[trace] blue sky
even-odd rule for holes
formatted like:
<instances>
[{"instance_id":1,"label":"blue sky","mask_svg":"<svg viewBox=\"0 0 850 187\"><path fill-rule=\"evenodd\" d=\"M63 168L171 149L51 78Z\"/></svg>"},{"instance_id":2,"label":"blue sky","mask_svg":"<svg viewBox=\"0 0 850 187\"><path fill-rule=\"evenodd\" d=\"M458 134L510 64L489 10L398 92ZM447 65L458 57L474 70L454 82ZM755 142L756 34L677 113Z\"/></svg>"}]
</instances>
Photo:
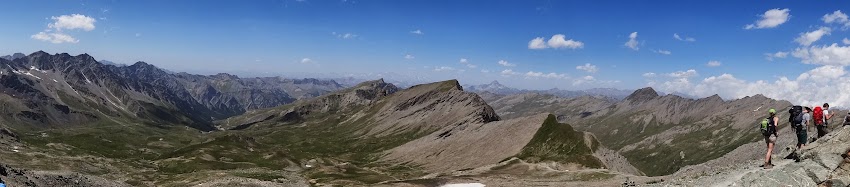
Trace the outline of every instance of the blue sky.
<instances>
[{"instance_id":1,"label":"blue sky","mask_svg":"<svg viewBox=\"0 0 850 187\"><path fill-rule=\"evenodd\" d=\"M668 92L681 92L701 96L717 93L727 99L760 93L780 97L781 93L765 93L756 88L759 82L778 86L783 77L795 82L803 74L822 68L840 72L836 79L846 78L843 67L850 64L842 40L848 37L846 14L850 7L848 3L815 3L799 1L530 1L361 1L357 0L197 1L31 1L13 0L4 2L5 11L0 12L5 28L0 30L0 54L43 50L50 53L88 53L97 58L128 64L143 61L168 69L196 73L230 72L242 75L335 74L388 72L430 80L460 79L464 84L479 84L496 80L513 87L535 89L578 89L601 87L632 89L649 86ZM725 91L725 85L711 86L705 81L729 77L745 86L754 87L747 91ZM63 15L69 18L75 14L90 18L88 25L57 26ZM802 35L823 28L829 30L806 46L794 40ZM37 35L41 32L62 34L74 38L57 42ZM773 17L760 29L757 24L767 19L769 10L787 15L785 19ZM846 16L827 23L824 17L839 10ZM564 35L564 40L554 45L545 44L555 35ZM543 50L529 45L537 37L543 38ZM767 59L765 53L785 52L784 58ZM636 31L635 50L625 45ZM817 58L837 54L829 61ZM708 66L709 61L718 61L720 66ZM513 66L499 65L502 60ZM754 24L755 28L747 29L747 24Z\"/></svg>"}]
</instances>

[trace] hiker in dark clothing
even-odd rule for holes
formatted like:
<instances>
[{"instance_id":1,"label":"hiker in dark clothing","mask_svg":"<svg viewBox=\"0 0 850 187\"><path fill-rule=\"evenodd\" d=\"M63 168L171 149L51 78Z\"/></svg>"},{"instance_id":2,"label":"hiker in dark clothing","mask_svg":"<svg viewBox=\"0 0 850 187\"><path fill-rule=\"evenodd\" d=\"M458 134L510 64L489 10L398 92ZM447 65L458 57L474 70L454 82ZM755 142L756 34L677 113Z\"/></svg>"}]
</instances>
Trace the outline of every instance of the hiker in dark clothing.
<instances>
[{"instance_id":1,"label":"hiker in dark clothing","mask_svg":"<svg viewBox=\"0 0 850 187\"><path fill-rule=\"evenodd\" d=\"M811 114L812 109L808 107L804 107L802 116L802 121L798 124L793 124L794 129L796 132L798 142L797 143L797 150L795 160L797 162L801 162L800 154L801 155L802 155L802 151L805 146L807 143L807 128L811 123Z\"/></svg>"},{"instance_id":2,"label":"hiker in dark clothing","mask_svg":"<svg viewBox=\"0 0 850 187\"><path fill-rule=\"evenodd\" d=\"M769 117L762 121L763 126L767 126L767 130L765 134L763 134L767 145L767 151L765 157L764 169L771 169L773 166L771 159L772 154L776 140L778 136L777 128L777 124L779 119L776 115L776 110L771 108L769 111Z\"/></svg>"}]
</instances>

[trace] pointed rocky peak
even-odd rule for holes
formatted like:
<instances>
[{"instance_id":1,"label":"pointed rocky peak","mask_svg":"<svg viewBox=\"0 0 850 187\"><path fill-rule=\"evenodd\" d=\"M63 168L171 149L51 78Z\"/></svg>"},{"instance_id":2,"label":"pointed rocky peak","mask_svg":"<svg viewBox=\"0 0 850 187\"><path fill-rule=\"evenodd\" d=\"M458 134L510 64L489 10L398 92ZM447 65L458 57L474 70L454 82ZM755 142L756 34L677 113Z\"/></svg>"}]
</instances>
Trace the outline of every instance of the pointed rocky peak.
<instances>
[{"instance_id":1,"label":"pointed rocky peak","mask_svg":"<svg viewBox=\"0 0 850 187\"><path fill-rule=\"evenodd\" d=\"M82 53L84 54L81 54L73 57L78 58L80 58L86 60L95 60L93 59L95 58L90 55L86 53Z\"/></svg>"},{"instance_id":2,"label":"pointed rocky peak","mask_svg":"<svg viewBox=\"0 0 850 187\"><path fill-rule=\"evenodd\" d=\"M635 91L630 95L625 98L626 100L635 102L636 101L640 102L650 100L655 98L659 96L657 92L652 88L650 87L645 87L647 88L642 88Z\"/></svg>"},{"instance_id":3,"label":"pointed rocky peak","mask_svg":"<svg viewBox=\"0 0 850 187\"><path fill-rule=\"evenodd\" d=\"M31 55L27 55L30 57L43 56L47 56L51 55L45 52L40 50L30 54Z\"/></svg>"},{"instance_id":4,"label":"pointed rocky peak","mask_svg":"<svg viewBox=\"0 0 850 187\"><path fill-rule=\"evenodd\" d=\"M139 61L130 66L133 67L139 68L146 67L151 67L154 65L151 65L143 61Z\"/></svg>"}]
</instances>

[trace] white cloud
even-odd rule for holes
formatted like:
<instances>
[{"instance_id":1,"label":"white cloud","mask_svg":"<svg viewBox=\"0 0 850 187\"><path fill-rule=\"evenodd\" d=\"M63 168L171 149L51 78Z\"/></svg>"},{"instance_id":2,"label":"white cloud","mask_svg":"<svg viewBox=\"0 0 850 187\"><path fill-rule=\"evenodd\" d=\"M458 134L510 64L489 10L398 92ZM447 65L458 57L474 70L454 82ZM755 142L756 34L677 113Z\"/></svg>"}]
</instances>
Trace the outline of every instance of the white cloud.
<instances>
[{"instance_id":1,"label":"white cloud","mask_svg":"<svg viewBox=\"0 0 850 187\"><path fill-rule=\"evenodd\" d=\"M578 70L582 70L587 72L588 73L595 73L599 70L598 69L596 66L589 63L584 64L586 65L577 66L576 69Z\"/></svg>"},{"instance_id":2,"label":"white cloud","mask_svg":"<svg viewBox=\"0 0 850 187\"><path fill-rule=\"evenodd\" d=\"M688 78L693 77L698 75L697 71L693 69L690 69L686 71L680 71L674 72L667 74L669 77L676 78Z\"/></svg>"},{"instance_id":3,"label":"white cloud","mask_svg":"<svg viewBox=\"0 0 850 187\"><path fill-rule=\"evenodd\" d=\"M332 32L331 34L337 37L337 38L346 39L353 39L358 37L358 35L351 33L342 33Z\"/></svg>"},{"instance_id":4,"label":"white cloud","mask_svg":"<svg viewBox=\"0 0 850 187\"><path fill-rule=\"evenodd\" d=\"M305 64L310 64L315 62L309 58L302 58L300 62L300 63Z\"/></svg>"},{"instance_id":5,"label":"white cloud","mask_svg":"<svg viewBox=\"0 0 850 187\"><path fill-rule=\"evenodd\" d=\"M842 43L846 45L850 45L850 39L846 38L845 37L842 41Z\"/></svg>"},{"instance_id":6,"label":"white cloud","mask_svg":"<svg viewBox=\"0 0 850 187\"><path fill-rule=\"evenodd\" d=\"M571 39L567 40L565 39L565 35L561 34L558 34L554 35L549 39L547 43L548 43L549 47L556 48L567 48L572 49L583 48L584 44L583 42L577 41Z\"/></svg>"},{"instance_id":7,"label":"white cloud","mask_svg":"<svg viewBox=\"0 0 850 187\"><path fill-rule=\"evenodd\" d=\"M70 15L62 15L58 17L54 16L50 18L55 21L48 24L47 29L41 32L31 35L32 39L49 42L56 44L67 43L78 43L79 40L70 35L63 33L63 30L76 30L91 31L95 29L95 24L96 20L94 18L79 14L74 14Z\"/></svg>"},{"instance_id":8,"label":"white cloud","mask_svg":"<svg viewBox=\"0 0 850 187\"><path fill-rule=\"evenodd\" d=\"M795 39L795 43L796 42L803 46L808 46L815 42L819 40L825 35L830 35L831 31L831 29L826 27L822 27L817 30L809 32L804 33L800 33L799 37Z\"/></svg>"},{"instance_id":9,"label":"white cloud","mask_svg":"<svg viewBox=\"0 0 850 187\"><path fill-rule=\"evenodd\" d=\"M455 68L444 66L440 66L442 67L438 67L433 70L435 71L455 71Z\"/></svg>"},{"instance_id":10,"label":"white cloud","mask_svg":"<svg viewBox=\"0 0 850 187\"><path fill-rule=\"evenodd\" d=\"M651 72L647 72L649 73L645 73L641 76L648 78L652 78L656 77L656 74Z\"/></svg>"},{"instance_id":11,"label":"white cloud","mask_svg":"<svg viewBox=\"0 0 850 187\"><path fill-rule=\"evenodd\" d=\"M801 59L803 63L810 64L828 65L839 66L846 66L850 65L850 46L840 46L834 42L832 45L826 46L816 46L797 48L792 54L793 56Z\"/></svg>"},{"instance_id":12,"label":"white cloud","mask_svg":"<svg viewBox=\"0 0 850 187\"><path fill-rule=\"evenodd\" d=\"M660 54L666 55L670 55L673 53L670 51L666 50L662 50L658 49L660 50L653 50L653 52Z\"/></svg>"},{"instance_id":13,"label":"white cloud","mask_svg":"<svg viewBox=\"0 0 850 187\"><path fill-rule=\"evenodd\" d=\"M484 73L490 73L490 70L483 70L482 68L481 72Z\"/></svg>"},{"instance_id":14,"label":"white cloud","mask_svg":"<svg viewBox=\"0 0 850 187\"><path fill-rule=\"evenodd\" d=\"M829 24L831 23L842 24L844 28L850 27L850 19L848 19L848 15L842 13L839 9L831 14L827 14L822 17L822 19L825 23Z\"/></svg>"},{"instance_id":15,"label":"white cloud","mask_svg":"<svg viewBox=\"0 0 850 187\"><path fill-rule=\"evenodd\" d=\"M592 76L588 76L590 75L586 76L573 80L573 86L576 86L581 85L586 83L590 83L596 81L596 79Z\"/></svg>"},{"instance_id":16,"label":"white cloud","mask_svg":"<svg viewBox=\"0 0 850 187\"><path fill-rule=\"evenodd\" d=\"M764 53L765 57L768 61L773 61L774 59L781 58L786 58L788 54L788 52L778 52L774 53Z\"/></svg>"},{"instance_id":17,"label":"white cloud","mask_svg":"<svg viewBox=\"0 0 850 187\"><path fill-rule=\"evenodd\" d=\"M636 41L637 36L637 32L634 32L629 35L629 41L628 41L623 45L636 51L639 50L638 43L637 39Z\"/></svg>"},{"instance_id":18,"label":"white cloud","mask_svg":"<svg viewBox=\"0 0 850 187\"><path fill-rule=\"evenodd\" d=\"M67 43L78 43L79 41L71 36L63 33L58 33L52 32L54 33L39 32L39 33L32 35L31 38L38 40L49 42L56 44Z\"/></svg>"},{"instance_id":19,"label":"white cloud","mask_svg":"<svg viewBox=\"0 0 850 187\"><path fill-rule=\"evenodd\" d=\"M786 77L780 77L772 81L766 80L747 81L739 79L730 74L724 74L708 77L694 84L680 84L677 86L666 86L669 85L675 85L679 79L667 81L663 86L659 87L660 91L669 92L679 92L700 97L704 97L717 94L726 99L736 99L757 94L761 94L774 99L787 100L791 102L795 105L819 105L826 102L830 103L836 106L850 106L850 96L843 94L838 94L850 89L850 77L844 67L825 65L800 74L796 79L790 79Z\"/></svg>"},{"instance_id":20,"label":"white cloud","mask_svg":"<svg viewBox=\"0 0 850 187\"><path fill-rule=\"evenodd\" d=\"M778 26L788 21L790 17L790 9L786 8L782 9L775 8L777 9L772 9L767 11L763 14L758 16L762 18L755 22L755 24L749 24L744 27L744 29L756 29L773 28Z\"/></svg>"},{"instance_id":21,"label":"white cloud","mask_svg":"<svg viewBox=\"0 0 850 187\"><path fill-rule=\"evenodd\" d=\"M565 74L549 73L547 73L530 71L525 74L526 78L539 78L558 79L565 79L569 77Z\"/></svg>"},{"instance_id":22,"label":"white cloud","mask_svg":"<svg viewBox=\"0 0 850 187\"><path fill-rule=\"evenodd\" d=\"M422 35L425 33L423 32L419 29L416 29L418 30L410 31L411 34Z\"/></svg>"},{"instance_id":23,"label":"white cloud","mask_svg":"<svg viewBox=\"0 0 850 187\"><path fill-rule=\"evenodd\" d=\"M461 58L459 61L460 64L463 64L467 66L467 67L472 69L477 68L477 65L476 65L469 63L468 59L464 58Z\"/></svg>"},{"instance_id":24,"label":"white cloud","mask_svg":"<svg viewBox=\"0 0 850 187\"><path fill-rule=\"evenodd\" d=\"M717 67L722 65L723 64L719 61L714 60L707 62L707 64L706 65L710 67Z\"/></svg>"},{"instance_id":25,"label":"white cloud","mask_svg":"<svg viewBox=\"0 0 850 187\"><path fill-rule=\"evenodd\" d=\"M415 58L413 55L407 54L403 57L406 58L404 59L411 60Z\"/></svg>"},{"instance_id":26,"label":"white cloud","mask_svg":"<svg viewBox=\"0 0 850 187\"><path fill-rule=\"evenodd\" d=\"M510 63L509 62L504 60L500 60L499 62L498 60L498 64L506 67L512 67L516 66L516 64Z\"/></svg>"},{"instance_id":27,"label":"white cloud","mask_svg":"<svg viewBox=\"0 0 850 187\"><path fill-rule=\"evenodd\" d=\"M673 34L674 39L681 41L694 42L696 41L696 39L691 37L682 37L676 33Z\"/></svg>"},{"instance_id":28,"label":"white cloud","mask_svg":"<svg viewBox=\"0 0 850 187\"><path fill-rule=\"evenodd\" d=\"M507 76L516 75L519 73L512 71L514 70L508 69L504 69L506 70L501 71L501 73L503 76Z\"/></svg>"},{"instance_id":29,"label":"white cloud","mask_svg":"<svg viewBox=\"0 0 850 187\"><path fill-rule=\"evenodd\" d=\"M528 48L531 49L543 49L547 48L546 44L543 37L539 37L535 38L530 41L529 40Z\"/></svg>"},{"instance_id":30,"label":"white cloud","mask_svg":"<svg viewBox=\"0 0 850 187\"><path fill-rule=\"evenodd\" d=\"M95 25L96 19L84 15L78 14L73 14L71 15L62 15L58 17L52 17L50 18L56 22L48 24L48 28L55 29L58 31L65 29L69 30L80 29L87 31L95 30Z\"/></svg>"},{"instance_id":31,"label":"white cloud","mask_svg":"<svg viewBox=\"0 0 850 187\"><path fill-rule=\"evenodd\" d=\"M566 36L562 34L555 34L546 42L544 37L537 37L528 42L528 49L540 49L553 48L557 49L562 48L576 49L583 48L584 44L583 42L578 41L571 39L566 39Z\"/></svg>"}]
</instances>

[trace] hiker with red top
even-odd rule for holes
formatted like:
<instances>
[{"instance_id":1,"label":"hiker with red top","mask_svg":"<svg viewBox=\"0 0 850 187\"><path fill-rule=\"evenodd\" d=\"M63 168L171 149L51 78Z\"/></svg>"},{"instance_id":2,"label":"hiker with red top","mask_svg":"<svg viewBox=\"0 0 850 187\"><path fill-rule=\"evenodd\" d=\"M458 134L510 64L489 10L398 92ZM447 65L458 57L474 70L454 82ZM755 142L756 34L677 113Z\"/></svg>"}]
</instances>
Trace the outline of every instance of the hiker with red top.
<instances>
[{"instance_id":1,"label":"hiker with red top","mask_svg":"<svg viewBox=\"0 0 850 187\"><path fill-rule=\"evenodd\" d=\"M817 130L817 137L818 139L824 136L828 133L828 122L834 114L830 114L828 108L829 110L829 105L828 103L824 103L822 108L818 106L814 108L812 116L816 130Z\"/></svg>"}]
</instances>

